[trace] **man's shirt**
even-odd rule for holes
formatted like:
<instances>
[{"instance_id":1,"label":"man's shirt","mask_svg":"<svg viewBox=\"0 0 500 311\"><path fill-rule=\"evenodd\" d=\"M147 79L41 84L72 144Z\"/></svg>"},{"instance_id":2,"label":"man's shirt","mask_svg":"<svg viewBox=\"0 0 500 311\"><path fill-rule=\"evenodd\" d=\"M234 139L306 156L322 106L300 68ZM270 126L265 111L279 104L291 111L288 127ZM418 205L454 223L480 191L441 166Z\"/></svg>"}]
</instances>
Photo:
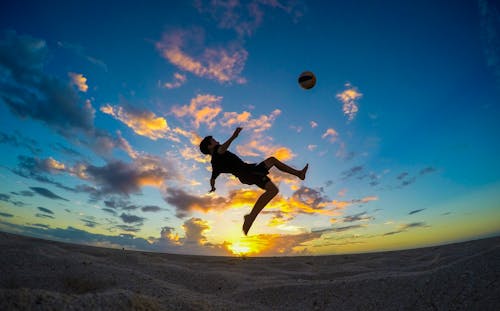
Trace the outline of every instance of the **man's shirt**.
<instances>
[{"instance_id":1,"label":"man's shirt","mask_svg":"<svg viewBox=\"0 0 500 311\"><path fill-rule=\"evenodd\" d=\"M235 154L227 150L222 155L217 152L221 145L215 146L211 161L212 167L212 174L211 178L215 179L222 173L230 173L238 177L243 172L248 169L249 165L243 161Z\"/></svg>"}]
</instances>

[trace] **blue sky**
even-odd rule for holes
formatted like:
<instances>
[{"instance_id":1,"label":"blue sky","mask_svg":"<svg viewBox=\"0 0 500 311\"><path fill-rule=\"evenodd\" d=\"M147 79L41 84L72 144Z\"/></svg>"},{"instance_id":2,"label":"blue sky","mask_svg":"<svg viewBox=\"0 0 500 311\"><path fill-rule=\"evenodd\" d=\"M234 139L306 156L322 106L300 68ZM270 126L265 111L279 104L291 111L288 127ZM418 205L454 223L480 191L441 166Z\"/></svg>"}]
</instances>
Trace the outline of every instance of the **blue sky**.
<instances>
[{"instance_id":1,"label":"blue sky","mask_svg":"<svg viewBox=\"0 0 500 311\"><path fill-rule=\"evenodd\" d=\"M0 16L0 179L0 230L52 239L103 246L206 255L282 255L351 253L410 248L495 235L500 232L499 130L500 68L500 7L493 1L421 1L417 3L353 1L231 1L154 1L139 5L133 1L111 2L58 1L51 4L20 1L2 4ZM200 139L209 134L224 142L238 125L244 129L230 148L247 162L258 162L273 155L295 167L311 166L304 182L273 169L270 176L281 192L258 217L247 238L241 232L242 221L262 190L242 184L230 176L218 177L216 194L209 194L210 162L197 150ZM317 85L306 91L297 84L298 75L308 69L316 74Z\"/></svg>"}]
</instances>

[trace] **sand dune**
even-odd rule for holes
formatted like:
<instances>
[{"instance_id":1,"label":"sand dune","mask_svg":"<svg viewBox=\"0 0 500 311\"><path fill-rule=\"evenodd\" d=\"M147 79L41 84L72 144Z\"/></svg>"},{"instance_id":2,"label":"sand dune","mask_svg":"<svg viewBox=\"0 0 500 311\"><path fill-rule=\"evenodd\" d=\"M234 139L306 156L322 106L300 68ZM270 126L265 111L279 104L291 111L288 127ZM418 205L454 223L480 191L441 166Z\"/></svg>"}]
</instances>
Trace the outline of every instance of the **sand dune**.
<instances>
[{"instance_id":1,"label":"sand dune","mask_svg":"<svg viewBox=\"0 0 500 311\"><path fill-rule=\"evenodd\" d=\"M207 257L125 251L68 244L0 233L0 310L279 310L500 310L500 237L430 248L381 253L309 257L253 258Z\"/></svg>"}]
</instances>

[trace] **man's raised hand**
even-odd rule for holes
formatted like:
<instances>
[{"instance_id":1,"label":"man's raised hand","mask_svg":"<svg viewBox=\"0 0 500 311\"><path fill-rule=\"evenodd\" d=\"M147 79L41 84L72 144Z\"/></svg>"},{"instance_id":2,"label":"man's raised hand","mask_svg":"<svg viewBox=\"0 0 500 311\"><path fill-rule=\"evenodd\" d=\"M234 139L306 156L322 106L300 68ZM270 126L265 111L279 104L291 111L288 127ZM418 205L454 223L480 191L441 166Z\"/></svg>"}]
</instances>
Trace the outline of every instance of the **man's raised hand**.
<instances>
[{"instance_id":1,"label":"man's raised hand","mask_svg":"<svg viewBox=\"0 0 500 311\"><path fill-rule=\"evenodd\" d=\"M242 129L243 128L240 127L236 128L233 134L233 137L236 138L238 136Z\"/></svg>"}]
</instances>

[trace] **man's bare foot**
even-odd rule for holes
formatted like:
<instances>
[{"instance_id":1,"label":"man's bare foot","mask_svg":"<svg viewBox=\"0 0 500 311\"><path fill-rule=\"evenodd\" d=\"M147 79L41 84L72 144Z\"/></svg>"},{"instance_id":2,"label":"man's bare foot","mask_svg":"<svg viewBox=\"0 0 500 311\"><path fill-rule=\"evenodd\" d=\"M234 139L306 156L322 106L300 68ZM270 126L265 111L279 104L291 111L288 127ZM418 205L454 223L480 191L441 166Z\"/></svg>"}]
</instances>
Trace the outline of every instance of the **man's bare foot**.
<instances>
[{"instance_id":1,"label":"man's bare foot","mask_svg":"<svg viewBox=\"0 0 500 311\"><path fill-rule=\"evenodd\" d=\"M243 228L242 228L245 235L247 235L247 234L249 230L252 225L253 221L251 219L250 215L244 215L244 221Z\"/></svg>"},{"instance_id":2,"label":"man's bare foot","mask_svg":"<svg viewBox=\"0 0 500 311\"><path fill-rule=\"evenodd\" d=\"M299 177L302 181L303 180L305 179L308 168L308 164L306 164L306 165L301 171Z\"/></svg>"}]
</instances>

